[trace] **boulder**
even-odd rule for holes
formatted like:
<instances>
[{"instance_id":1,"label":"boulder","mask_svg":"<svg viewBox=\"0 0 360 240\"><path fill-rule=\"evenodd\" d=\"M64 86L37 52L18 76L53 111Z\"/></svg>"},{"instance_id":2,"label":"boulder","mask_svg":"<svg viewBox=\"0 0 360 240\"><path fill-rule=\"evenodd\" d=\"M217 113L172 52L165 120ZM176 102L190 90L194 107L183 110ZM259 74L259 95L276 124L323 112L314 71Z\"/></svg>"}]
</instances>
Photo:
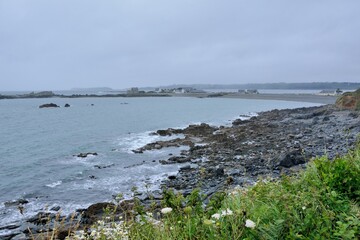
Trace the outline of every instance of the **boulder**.
<instances>
[{"instance_id":1,"label":"boulder","mask_svg":"<svg viewBox=\"0 0 360 240\"><path fill-rule=\"evenodd\" d=\"M67 103L63 106L66 107L70 107L70 104Z\"/></svg>"},{"instance_id":2,"label":"boulder","mask_svg":"<svg viewBox=\"0 0 360 240\"><path fill-rule=\"evenodd\" d=\"M9 201L4 203L5 207L8 207L17 206L29 203L29 201L25 199L20 199L13 201Z\"/></svg>"},{"instance_id":3,"label":"boulder","mask_svg":"<svg viewBox=\"0 0 360 240\"><path fill-rule=\"evenodd\" d=\"M59 106L53 103L49 103L47 104L43 104L38 107L41 108L54 108L55 106L55 108L59 107Z\"/></svg>"},{"instance_id":4,"label":"boulder","mask_svg":"<svg viewBox=\"0 0 360 240\"><path fill-rule=\"evenodd\" d=\"M280 155L277 166L288 168L289 168L296 165L302 164L306 162L305 157L301 150L302 149L298 149L293 151Z\"/></svg>"}]
</instances>

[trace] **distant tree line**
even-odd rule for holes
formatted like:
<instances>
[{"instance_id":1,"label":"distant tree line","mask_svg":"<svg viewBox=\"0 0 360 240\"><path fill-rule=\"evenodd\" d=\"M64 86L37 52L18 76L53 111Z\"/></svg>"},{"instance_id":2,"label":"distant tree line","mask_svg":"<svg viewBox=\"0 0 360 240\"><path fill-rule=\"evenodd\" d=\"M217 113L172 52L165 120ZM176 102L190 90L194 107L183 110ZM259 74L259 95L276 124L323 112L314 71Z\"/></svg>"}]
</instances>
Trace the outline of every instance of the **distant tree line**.
<instances>
[{"instance_id":1,"label":"distant tree line","mask_svg":"<svg viewBox=\"0 0 360 240\"><path fill-rule=\"evenodd\" d=\"M299 83L290 83L281 82L277 83L265 83L243 84L197 84L185 85L181 84L177 85L164 86L163 88L171 88L186 87L190 87L198 89L291 89L296 90L294 89L311 90L337 90L335 89L351 90L360 88L360 83L348 82L321 82Z\"/></svg>"}]
</instances>

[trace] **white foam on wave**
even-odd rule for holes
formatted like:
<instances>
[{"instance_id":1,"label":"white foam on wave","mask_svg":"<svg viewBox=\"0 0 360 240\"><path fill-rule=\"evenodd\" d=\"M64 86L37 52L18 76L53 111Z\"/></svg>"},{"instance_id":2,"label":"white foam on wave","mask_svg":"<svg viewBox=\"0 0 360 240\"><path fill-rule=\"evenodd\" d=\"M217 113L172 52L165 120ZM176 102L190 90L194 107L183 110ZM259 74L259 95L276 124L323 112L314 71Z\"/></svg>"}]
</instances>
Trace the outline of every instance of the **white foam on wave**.
<instances>
[{"instance_id":1,"label":"white foam on wave","mask_svg":"<svg viewBox=\"0 0 360 240\"><path fill-rule=\"evenodd\" d=\"M24 222L28 219L34 216L40 212L49 212L52 207L59 206L61 207L60 214L66 216L76 211L76 209L85 208L92 204L89 203L83 204L72 202L51 202L51 204L45 201L36 199L29 199L29 203L23 205L24 210L22 215L17 207L18 206L6 207L5 208L4 204L0 204L0 227L18 223L20 222ZM0 236L4 234L4 232L0 232Z\"/></svg>"},{"instance_id":2,"label":"white foam on wave","mask_svg":"<svg viewBox=\"0 0 360 240\"><path fill-rule=\"evenodd\" d=\"M57 186L61 185L62 183L62 181L60 180L46 185L47 187L54 188Z\"/></svg>"},{"instance_id":3,"label":"white foam on wave","mask_svg":"<svg viewBox=\"0 0 360 240\"><path fill-rule=\"evenodd\" d=\"M132 133L126 136L121 137L117 140L120 147L120 151L121 151L132 154L134 153L131 151L142 147L150 143L152 143L158 141L165 141L183 137L184 136L180 134L169 136L161 136L153 134L150 134L154 132L152 131L146 131L148 132L138 133Z\"/></svg>"}]
</instances>

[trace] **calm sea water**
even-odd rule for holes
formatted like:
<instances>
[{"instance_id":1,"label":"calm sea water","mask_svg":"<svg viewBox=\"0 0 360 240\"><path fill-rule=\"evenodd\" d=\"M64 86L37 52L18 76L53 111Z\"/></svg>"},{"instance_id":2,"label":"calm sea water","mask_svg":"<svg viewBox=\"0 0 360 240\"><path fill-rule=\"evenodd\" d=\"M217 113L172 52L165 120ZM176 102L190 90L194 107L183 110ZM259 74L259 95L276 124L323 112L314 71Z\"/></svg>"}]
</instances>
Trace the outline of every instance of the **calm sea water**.
<instances>
[{"instance_id":1,"label":"calm sea water","mask_svg":"<svg viewBox=\"0 0 360 240\"><path fill-rule=\"evenodd\" d=\"M161 166L156 160L167 159L170 152L178 154L181 149L169 149L145 152L144 154L134 154L131 150L156 140L165 139L161 137L148 135L153 131L173 127L185 127L189 124L205 122L215 125L227 125L241 114L246 114L278 108L291 108L318 105L306 103L236 99L178 98L124 98L34 99L0 100L0 226L29 217L46 207L61 206L64 213L80 208L86 207L92 203L111 200L113 195L121 192L127 194L134 185L142 189L148 187L154 190L158 187L161 179L176 172L180 166L176 165ZM25 205L25 213L23 217L15 207L5 207L4 202L25 198L31 202ZM59 104L61 108L38 109L39 105L52 102ZM97 152L98 156L79 158L74 155L83 152ZM95 165L111 167L99 169ZM65 103L69 103L72 107L64 108Z\"/></svg>"}]
</instances>

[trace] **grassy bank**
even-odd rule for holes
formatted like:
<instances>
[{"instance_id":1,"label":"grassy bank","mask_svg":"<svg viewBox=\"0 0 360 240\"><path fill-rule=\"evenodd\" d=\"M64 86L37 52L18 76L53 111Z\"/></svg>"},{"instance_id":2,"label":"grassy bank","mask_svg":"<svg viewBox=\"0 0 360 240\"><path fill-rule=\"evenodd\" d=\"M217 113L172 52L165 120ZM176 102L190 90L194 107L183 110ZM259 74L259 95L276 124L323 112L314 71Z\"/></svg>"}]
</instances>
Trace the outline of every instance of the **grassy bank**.
<instances>
[{"instance_id":1,"label":"grassy bank","mask_svg":"<svg viewBox=\"0 0 360 240\"><path fill-rule=\"evenodd\" d=\"M94 226L93 231L85 238L90 239L360 239L360 233L360 146L347 155L331 161L325 157L314 160L309 163L306 170L293 176L284 176L279 180L271 180L265 179L258 182L254 187L235 189L229 193L217 193L205 208L203 202L203 196L195 189L192 194L185 198L170 191L165 191L160 214L161 218L156 217L156 210L146 212L141 206L137 206L134 216L130 220L118 223L111 223L101 222Z\"/></svg>"}]
</instances>

